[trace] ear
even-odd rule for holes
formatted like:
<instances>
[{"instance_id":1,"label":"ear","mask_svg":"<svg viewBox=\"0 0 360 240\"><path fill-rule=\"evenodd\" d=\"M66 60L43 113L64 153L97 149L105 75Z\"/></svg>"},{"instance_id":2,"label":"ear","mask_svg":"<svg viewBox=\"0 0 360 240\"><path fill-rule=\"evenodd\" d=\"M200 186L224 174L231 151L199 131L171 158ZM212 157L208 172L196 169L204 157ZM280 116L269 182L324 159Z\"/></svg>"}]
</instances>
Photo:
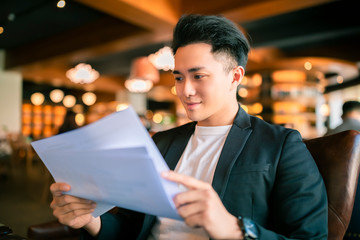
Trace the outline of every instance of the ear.
<instances>
[{"instance_id":1,"label":"ear","mask_svg":"<svg viewBox=\"0 0 360 240\"><path fill-rule=\"evenodd\" d=\"M237 89L238 86L241 82L244 76L245 72L244 68L242 66L238 66L232 70L233 78L231 86L232 89Z\"/></svg>"}]
</instances>

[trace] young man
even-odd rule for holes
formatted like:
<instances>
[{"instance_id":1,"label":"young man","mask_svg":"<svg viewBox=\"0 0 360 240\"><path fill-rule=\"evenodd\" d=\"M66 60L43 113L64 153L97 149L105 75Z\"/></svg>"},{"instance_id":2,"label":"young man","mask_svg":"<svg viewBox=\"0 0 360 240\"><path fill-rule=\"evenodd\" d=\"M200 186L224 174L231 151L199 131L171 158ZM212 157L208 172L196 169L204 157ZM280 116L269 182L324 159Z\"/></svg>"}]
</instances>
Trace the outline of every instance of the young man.
<instances>
[{"instance_id":1,"label":"young man","mask_svg":"<svg viewBox=\"0 0 360 240\"><path fill-rule=\"evenodd\" d=\"M224 18L215 16L186 15L180 19L174 31L173 48L175 59L174 75L177 94L185 108L188 116L194 122L166 131L155 134L153 138L172 171L163 174L164 178L183 185L187 190L175 196L174 202L184 221L180 221L152 216L121 209L117 215L105 214L99 218L94 218L90 215L95 206L93 202L61 194L71 188L66 183L56 183L51 186L54 199L51 205L60 222L76 228L87 229L83 237L91 239L92 235L100 239L283 239L327 239L327 200L325 187L316 165L297 131L269 124L255 117L250 116L240 108L236 98L236 90L244 75L249 47L247 40L234 24Z\"/></svg>"}]
</instances>

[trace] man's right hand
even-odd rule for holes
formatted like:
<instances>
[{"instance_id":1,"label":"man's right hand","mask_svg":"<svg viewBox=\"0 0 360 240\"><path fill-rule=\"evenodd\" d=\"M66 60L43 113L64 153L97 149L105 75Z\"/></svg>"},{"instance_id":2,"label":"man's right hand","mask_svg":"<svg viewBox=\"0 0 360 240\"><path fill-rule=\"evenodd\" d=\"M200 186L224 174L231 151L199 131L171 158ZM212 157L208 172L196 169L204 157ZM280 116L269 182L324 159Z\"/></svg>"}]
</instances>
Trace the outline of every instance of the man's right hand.
<instances>
[{"instance_id":1,"label":"man's right hand","mask_svg":"<svg viewBox=\"0 0 360 240\"><path fill-rule=\"evenodd\" d=\"M80 228L84 227L91 235L96 236L100 230L101 224L100 217L94 218L91 214L94 210L96 206L96 203L90 200L80 198L68 195L63 193L71 189L70 185L63 183L53 183L50 187L51 192L53 196L53 200L50 205L53 210L53 215L58 218L59 222L63 224L67 225L73 228Z\"/></svg>"}]
</instances>

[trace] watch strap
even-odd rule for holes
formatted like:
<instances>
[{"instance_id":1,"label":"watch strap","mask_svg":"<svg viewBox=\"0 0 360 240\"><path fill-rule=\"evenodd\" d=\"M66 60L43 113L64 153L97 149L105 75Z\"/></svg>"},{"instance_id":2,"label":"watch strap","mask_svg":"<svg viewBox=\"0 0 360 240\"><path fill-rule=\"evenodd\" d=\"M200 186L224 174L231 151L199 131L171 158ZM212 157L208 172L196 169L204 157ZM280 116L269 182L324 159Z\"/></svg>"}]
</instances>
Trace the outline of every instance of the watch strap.
<instances>
[{"instance_id":1,"label":"watch strap","mask_svg":"<svg viewBox=\"0 0 360 240\"><path fill-rule=\"evenodd\" d=\"M244 222L244 218L241 216L239 216L238 219L238 224L241 230L243 235L243 239L246 240L253 240L257 239L257 236L252 236L252 234L249 234L248 230ZM249 221L247 218L247 222Z\"/></svg>"}]
</instances>

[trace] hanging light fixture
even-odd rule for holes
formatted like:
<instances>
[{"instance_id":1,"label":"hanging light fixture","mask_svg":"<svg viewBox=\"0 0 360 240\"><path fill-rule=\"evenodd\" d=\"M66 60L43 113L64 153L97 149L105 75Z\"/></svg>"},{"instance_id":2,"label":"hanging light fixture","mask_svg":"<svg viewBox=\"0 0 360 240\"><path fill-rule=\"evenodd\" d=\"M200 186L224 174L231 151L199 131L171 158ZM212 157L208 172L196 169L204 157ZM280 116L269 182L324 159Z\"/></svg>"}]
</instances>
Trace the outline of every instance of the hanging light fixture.
<instances>
[{"instance_id":1,"label":"hanging light fixture","mask_svg":"<svg viewBox=\"0 0 360 240\"><path fill-rule=\"evenodd\" d=\"M149 60L157 69L166 71L175 69L174 68L174 56L171 48L167 46L166 46L156 51L158 52L149 55Z\"/></svg>"},{"instance_id":2,"label":"hanging light fixture","mask_svg":"<svg viewBox=\"0 0 360 240\"><path fill-rule=\"evenodd\" d=\"M45 99L45 98L43 94L39 92L36 92L32 94L30 99L32 103L33 104L37 106L42 105Z\"/></svg>"},{"instance_id":3,"label":"hanging light fixture","mask_svg":"<svg viewBox=\"0 0 360 240\"><path fill-rule=\"evenodd\" d=\"M59 0L57 4L57 7L60 8L64 8L66 4L65 0Z\"/></svg>"},{"instance_id":4,"label":"hanging light fixture","mask_svg":"<svg viewBox=\"0 0 360 240\"><path fill-rule=\"evenodd\" d=\"M83 113L77 113L75 116L75 121L78 126L83 126L85 123L85 117Z\"/></svg>"},{"instance_id":5,"label":"hanging light fixture","mask_svg":"<svg viewBox=\"0 0 360 240\"><path fill-rule=\"evenodd\" d=\"M73 107L76 103L76 98L74 96L70 95L66 95L63 100L63 103L65 107L69 108Z\"/></svg>"},{"instance_id":6,"label":"hanging light fixture","mask_svg":"<svg viewBox=\"0 0 360 240\"><path fill-rule=\"evenodd\" d=\"M91 83L96 80L99 76L99 72L98 72L91 67L91 65L83 63L81 63L79 64L73 68L72 68L66 72L66 76L73 82L75 83L86 84Z\"/></svg>"},{"instance_id":7,"label":"hanging light fixture","mask_svg":"<svg viewBox=\"0 0 360 240\"><path fill-rule=\"evenodd\" d=\"M58 103L62 101L64 97L64 92L62 90L58 89L55 89L51 91L50 94L50 98L54 103Z\"/></svg>"},{"instance_id":8,"label":"hanging light fixture","mask_svg":"<svg viewBox=\"0 0 360 240\"><path fill-rule=\"evenodd\" d=\"M150 91L150 90L153 86L153 85L152 81L148 80L140 79L129 79L125 81L125 86L130 92L139 93L144 93Z\"/></svg>"},{"instance_id":9,"label":"hanging light fixture","mask_svg":"<svg viewBox=\"0 0 360 240\"><path fill-rule=\"evenodd\" d=\"M95 94L91 92L87 92L82 95L82 100L84 103L85 104L88 106L89 106L93 105L96 101L97 97L96 94Z\"/></svg>"},{"instance_id":10,"label":"hanging light fixture","mask_svg":"<svg viewBox=\"0 0 360 240\"><path fill-rule=\"evenodd\" d=\"M160 75L158 69L149 61L148 57L140 57L135 59L132 63L131 67L130 76L125 82L125 87L131 92L142 93L147 92L152 88L153 84L158 82L160 78Z\"/></svg>"}]
</instances>

